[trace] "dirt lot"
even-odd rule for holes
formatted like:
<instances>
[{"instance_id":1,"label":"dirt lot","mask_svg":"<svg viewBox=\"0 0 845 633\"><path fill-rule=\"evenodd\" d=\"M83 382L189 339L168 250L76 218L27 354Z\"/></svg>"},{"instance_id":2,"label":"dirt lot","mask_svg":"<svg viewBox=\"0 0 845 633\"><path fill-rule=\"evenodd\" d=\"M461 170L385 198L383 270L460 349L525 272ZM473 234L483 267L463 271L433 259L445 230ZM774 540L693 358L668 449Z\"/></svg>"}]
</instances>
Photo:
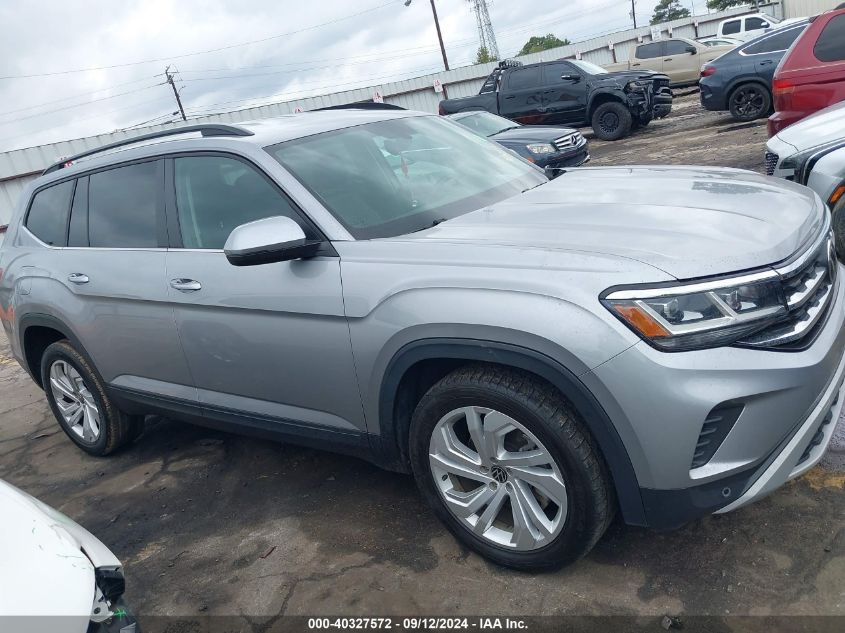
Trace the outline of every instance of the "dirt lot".
<instances>
[{"instance_id":1,"label":"dirt lot","mask_svg":"<svg viewBox=\"0 0 845 633\"><path fill-rule=\"evenodd\" d=\"M589 557L569 569L545 575L527 575L496 568L458 546L423 505L410 477L383 472L363 461L211 431L162 419L150 419L147 431L134 447L110 459L87 458L61 434L39 391L10 357L7 342L0 336L0 476L63 511L99 536L125 562L129 601L140 614L218 614L241 615L312 614L715 614L845 614L845 464L845 425L840 421L837 439L825 463L763 501L729 515L708 517L675 532L662 534L615 524ZM595 165L634 163L706 164L761 169L766 122L737 126L727 116L701 112L695 95L679 99L671 116L618 143L591 142Z\"/></svg>"}]
</instances>

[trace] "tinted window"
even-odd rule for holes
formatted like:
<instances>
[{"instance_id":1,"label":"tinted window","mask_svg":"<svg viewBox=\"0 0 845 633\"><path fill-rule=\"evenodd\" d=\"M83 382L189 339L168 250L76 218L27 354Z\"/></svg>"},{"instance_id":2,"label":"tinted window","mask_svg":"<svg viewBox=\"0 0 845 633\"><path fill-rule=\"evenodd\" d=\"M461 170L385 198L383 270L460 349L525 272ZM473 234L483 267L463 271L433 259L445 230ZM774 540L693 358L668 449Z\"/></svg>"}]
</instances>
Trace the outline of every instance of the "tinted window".
<instances>
[{"instance_id":1,"label":"tinted window","mask_svg":"<svg viewBox=\"0 0 845 633\"><path fill-rule=\"evenodd\" d=\"M88 176L78 179L71 209L71 214L68 233L68 246L73 247L81 247L88 246L88 207L87 203L88 187Z\"/></svg>"},{"instance_id":2,"label":"tinted window","mask_svg":"<svg viewBox=\"0 0 845 633\"><path fill-rule=\"evenodd\" d=\"M722 35L727 35L739 33L741 29L741 20L731 20L723 24L722 31Z\"/></svg>"},{"instance_id":3,"label":"tinted window","mask_svg":"<svg viewBox=\"0 0 845 633\"><path fill-rule=\"evenodd\" d=\"M768 27L769 23L761 18L757 17L751 17L745 19L745 27L746 31L759 29Z\"/></svg>"},{"instance_id":4,"label":"tinted window","mask_svg":"<svg viewBox=\"0 0 845 633\"><path fill-rule=\"evenodd\" d=\"M824 28L817 41L814 48L814 55L820 61L826 62L841 61L845 60L845 14L841 14L831 19Z\"/></svg>"},{"instance_id":5,"label":"tinted window","mask_svg":"<svg viewBox=\"0 0 845 633\"><path fill-rule=\"evenodd\" d=\"M780 30L744 48L742 52L746 54L755 54L776 52L788 49L801 33L805 29L805 24L797 28L789 28Z\"/></svg>"},{"instance_id":6,"label":"tinted window","mask_svg":"<svg viewBox=\"0 0 845 633\"><path fill-rule=\"evenodd\" d=\"M647 59L659 57L661 56L662 47L662 43L658 42L637 46L635 54L636 58L641 59Z\"/></svg>"},{"instance_id":7,"label":"tinted window","mask_svg":"<svg viewBox=\"0 0 845 633\"><path fill-rule=\"evenodd\" d=\"M670 40L665 43L666 47L665 51L665 55L671 55L688 54L687 48L691 46L691 45L685 42L678 40Z\"/></svg>"},{"instance_id":8,"label":"tinted window","mask_svg":"<svg viewBox=\"0 0 845 633\"><path fill-rule=\"evenodd\" d=\"M529 66L511 71L508 75L508 90L515 90L533 88L539 87L540 83L540 66Z\"/></svg>"},{"instance_id":9,"label":"tinted window","mask_svg":"<svg viewBox=\"0 0 845 633\"><path fill-rule=\"evenodd\" d=\"M26 221L26 228L46 244L57 246L65 245L68 217L74 185L74 181L70 180L40 191L34 196Z\"/></svg>"},{"instance_id":10,"label":"tinted window","mask_svg":"<svg viewBox=\"0 0 845 633\"><path fill-rule=\"evenodd\" d=\"M273 216L286 216L303 225L302 220L289 201L261 174L249 165L236 159L222 156L200 156L175 159L175 178L177 209L184 248L213 249L222 249L232 230L242 224ZM313 237L313 231L310 227L302 226L308 237Z\"/></svg>"},{"instance_id":11,"label":"tinted window","mask_svg":"<svg viewBox=\"0 0 845 633\"><path fill-rule=\"evenodd\" d=\"M557 62L553 63L548 63L543 65L543 74L544 84L548 85L561 83L561 76L565 74L568 75L580 75L580 73L571 65L565 62Z\"/></svg>"},{"instance_id":12,"label":"tinted window","mask_svg":"<svg viewBox=\"0 0 845 633\"><path fill-rule=\"evenodd\" d=\"M157 201L160 191L159 167L156 160L92 174L89 178L89 229L90 247L128 248L145 248L158 246L157 229Z\"/></svg>"}]
</instances>

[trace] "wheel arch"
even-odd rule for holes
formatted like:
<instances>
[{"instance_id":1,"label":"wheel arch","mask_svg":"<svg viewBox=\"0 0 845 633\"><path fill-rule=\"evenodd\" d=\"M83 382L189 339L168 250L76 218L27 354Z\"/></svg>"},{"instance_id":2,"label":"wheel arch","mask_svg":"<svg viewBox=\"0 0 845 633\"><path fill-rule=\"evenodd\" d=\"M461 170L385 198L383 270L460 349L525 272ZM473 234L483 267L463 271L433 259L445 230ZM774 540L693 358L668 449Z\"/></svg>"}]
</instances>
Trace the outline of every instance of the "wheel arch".
<instances>
[{"instance_id":1,"label":"wheel arch","mask_svg":"<svg viewBox=\"0 0 845 633\"><path fill-rule=\"evenodd\" d=\"M48 346L54 342L64 339L69 340L79 352L87 359L91 366L95 367L78 338L68 326L58 318L52 315L36 313L28 313L19 318L19 341L26 370L39 387L43 388L40 369L41 357Z\"/></svg>"},{"instance_id":2,"label":"wheel arch","mask_svg":"<svg viewBox=\"0 0 845 633\"><path fill-rule=\"evenodd\" d=\"M592 94L590 97L587 109L587 123L591 122L593 114L598 107L604 103L611 102L619 102L627 107L627 103L626 99L615 91L611 90L601 90Z\"/></svg>"},{"instance_id":3,"label":"wheel arch","mask_svg":"<svg viewBox=\"0 0 845 633\"><path fill-rule=\"evenodd\" d=\"M736 89L743 85L750 84L756 84L766 90L771 100L772 96L771 87L762 79L758 77L744 76L735 79L725 88L725 104L726 108L729 108L731 98Z\"/></svg>"},{"instance_id":4,"label":"wheel arch","mask_svg":"<svg viewBox=\"0 0 845 633\"><path fill-rule=\"evenodd\" d=\"M432 338L410 342L397 351L388 364L382 380L379 396L380 440L381 461L399 470L407 470L408 457L406 448L411 414L421 395L441 377L458 367L469 362L482 362L520 369L538 377L558 389L575 407L595 440L608 467L625 522L634 525L647 525L636 474L622 440L602 406L575 374L551 357L527 348L505 343L468 339ZM423 372L421 386L414 392L415 372Z\"/></svg>"}]
</instances>

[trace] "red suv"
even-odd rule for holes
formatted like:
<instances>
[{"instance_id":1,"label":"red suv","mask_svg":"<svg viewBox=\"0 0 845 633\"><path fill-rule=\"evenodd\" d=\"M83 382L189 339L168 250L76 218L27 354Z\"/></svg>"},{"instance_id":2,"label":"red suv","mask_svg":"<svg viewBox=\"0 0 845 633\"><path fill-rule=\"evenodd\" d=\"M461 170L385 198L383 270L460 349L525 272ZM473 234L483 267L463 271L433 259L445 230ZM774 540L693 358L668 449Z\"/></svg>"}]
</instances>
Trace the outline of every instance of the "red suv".
<instances>
[{"instance_id":1,"label":"red suv","mask_svg":"<svg viewBox=\"0 0 845 633\"><path fill-rule=\"evenodd\" d=\"M814 112L845 99L845 9L841 8L815 17L807 28L782 59L775 73L772 88L775 112L768 120L768 131L770 136Z\"/></svg>"}]
</instances>

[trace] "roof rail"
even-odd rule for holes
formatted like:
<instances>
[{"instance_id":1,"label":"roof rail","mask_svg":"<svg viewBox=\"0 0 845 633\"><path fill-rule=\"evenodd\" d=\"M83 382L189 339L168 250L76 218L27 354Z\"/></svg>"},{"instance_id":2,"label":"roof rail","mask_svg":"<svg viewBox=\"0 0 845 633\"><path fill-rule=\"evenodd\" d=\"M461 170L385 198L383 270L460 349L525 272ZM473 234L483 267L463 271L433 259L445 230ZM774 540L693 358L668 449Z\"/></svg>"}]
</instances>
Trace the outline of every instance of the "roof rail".
<instances>
[{"instance_id":1,"label":"roof rail","mask_svg":"<svg viewBox=\"0 0 845 633\"><path fill-rule=\"evenodd\" d=\"M338 110L345 109L383 110L406 110L406 108L397 105L386 103L380 103L368 101L358 102L348 104L328 106L316 109L314 111Z\"/></svg>"},{"instance_id":2,"label":"roof rail","mask_svg":"<svg viewBox=\"0 0 845 633\"><path fill-rule=\"evenodd\" d=\"M242 127L223 124L196 124L152 132L114 142L64 158L45 169L41 174L44 175L72 165L74 161L97 153L147 140L193 132L201 132L202 136L237 136L241 137L255 135L252 131Z\"/></svg>"}]
</instances>

